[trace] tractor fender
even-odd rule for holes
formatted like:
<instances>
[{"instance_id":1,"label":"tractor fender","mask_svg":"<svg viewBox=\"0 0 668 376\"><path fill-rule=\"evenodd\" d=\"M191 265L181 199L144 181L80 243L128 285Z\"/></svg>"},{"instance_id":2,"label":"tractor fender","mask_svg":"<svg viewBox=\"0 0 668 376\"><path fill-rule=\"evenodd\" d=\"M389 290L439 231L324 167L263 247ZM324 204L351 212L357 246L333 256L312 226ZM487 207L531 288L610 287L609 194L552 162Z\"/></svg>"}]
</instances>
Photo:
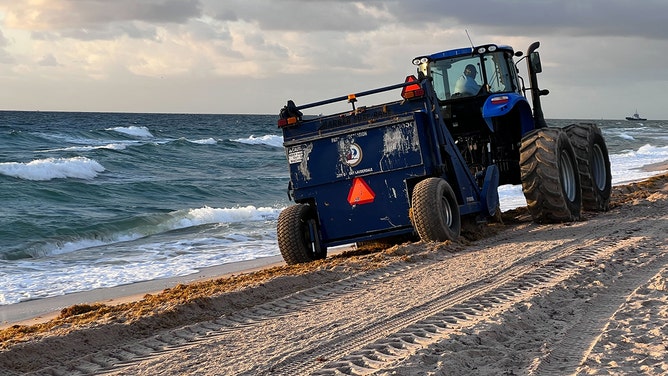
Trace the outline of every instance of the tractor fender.
<instances>
[{"instance_id":1,"label":"tractor fender","mask_svg":"<svg viewBox=\"0 0 668 376\"><path fill-rule=\"evenodd\" d=\"M487 166L485 173L481 196L481 202L483 210L487 209L487 213L491 217L496 216L499 204L498 185L499 187L499 168L494 164Z\"/></svg>"},{"instance_id":2,"label":"tractor fender","mask_svg":"<svg viewBox=\"0 0 668 376\"><path fill-rule=\"evenodd\" d=\"M528 101L524 96L514 93L504 93L490 96L485 102L482 109L482 115L490 131L494 132L493 119L499 117L504 116L516 109L519 115L519 119L521 128L521 134L524 135L535 128L531 108Z\"/></svg>"}]
</instances>

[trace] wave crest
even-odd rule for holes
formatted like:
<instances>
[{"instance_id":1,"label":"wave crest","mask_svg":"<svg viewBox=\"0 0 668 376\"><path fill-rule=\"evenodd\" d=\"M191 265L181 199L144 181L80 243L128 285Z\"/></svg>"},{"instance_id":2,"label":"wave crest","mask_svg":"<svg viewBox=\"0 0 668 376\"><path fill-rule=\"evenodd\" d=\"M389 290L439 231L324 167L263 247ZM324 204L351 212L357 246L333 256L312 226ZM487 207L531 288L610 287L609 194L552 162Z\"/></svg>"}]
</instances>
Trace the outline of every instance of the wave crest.
<instances>
[{"instance_id":1,"label":"wave crest","mask_svg":"<svg viewBox=\"0 0 668 376\"><path fill-rule=\"evenodd\" d=\"M230 139L230 141L235 142L252 145L266 145L276 147L283 147L283 137L278 135L266 135L258 137L252 135L247 138L234 139Z\"/></svg>"},{"instance_id":2,"label":"wave crest","mask_svg":"<svg viewBox=\"0 0 668 376\"><path fill-rule=\"evenodd\" d=\"M12 255L0 255L0 259L7 258L15 259L29 257L38 258L70 253L88 248L114 244L131 241L154 235L162 234L191 227L216 224L224 224L244 222L271 221L277 219L281 209L268 207L257 207L251 206L228 208L212 208L207 206L199 208L179 210L164 214L134 219L124 223L114 223L100 224L98 230L68 238L54 239L36 244ZM116 228L111 232L106 232L111 228Z\"/></svg>"},{"instance_id":3,"label":"wave crest","mask_svg":"<svg viewBox=\"0 0 668 376\"><path fill-rule=\"evenodd\" d=\"M135 137L146 138L152 138L154 137L147 127L130 126L128 127L118 127L108 128L107 130L113 131L131 136Z\"/></svg>"},{"instance_id":4,"label":"wave crest","mask_svg":"<svg viewBox=\"0 0 668 376\"><path fill-rule=\"evenodd\" d=\"M206 207L194 209L190 209L184 217L178 221L178 228L214 223L231 223L251 221L256 221L273 220L277 219L281 209L266 207L245 206L247 207L225 208L216 208Z\"/></svg>"},{"instance_id":5,"label":"wave crest","mask_svg":"<svg viewBox=\"0 0 668 376\"><path fill-rule=\"evenodd\" d=\"M54 179L73 178L90 180L94 178L101 172L106 170L101 164L94 160L83 157L74 157L72 158L51 158L35 160L27 163L13 162L0 163L0 174L26 180L37 181L45 181Z\"/></svg>"}]
</instances>

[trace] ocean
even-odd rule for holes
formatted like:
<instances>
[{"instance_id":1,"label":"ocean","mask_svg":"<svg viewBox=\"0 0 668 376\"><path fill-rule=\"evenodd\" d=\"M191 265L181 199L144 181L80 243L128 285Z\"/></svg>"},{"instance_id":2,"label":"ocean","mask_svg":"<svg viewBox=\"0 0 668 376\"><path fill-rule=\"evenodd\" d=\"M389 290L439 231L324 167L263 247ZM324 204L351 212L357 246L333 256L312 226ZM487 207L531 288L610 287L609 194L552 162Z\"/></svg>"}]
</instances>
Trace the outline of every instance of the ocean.
<instances>
[{"instance_id":1,"label":"ocean","mask_svg":"<svg viewBox=\"0 0 668 376\"><path fill-rule=\"evenodd\" d=\"M287 197L288 168L275 115L145 114L0 111L0 306L70 293L195 273L201 268L252 259L280 255L276 241L276 222L281 209L291 204ZM614 185L645 178L659 173L639 170L642 166L668 160L668 121L585 120L599 124L609 148ZM502 211L526 205L519 186L501 186L500 193ZM582 120L548 120L549 125L562 126Z\"/></svg>"}]
</instances>

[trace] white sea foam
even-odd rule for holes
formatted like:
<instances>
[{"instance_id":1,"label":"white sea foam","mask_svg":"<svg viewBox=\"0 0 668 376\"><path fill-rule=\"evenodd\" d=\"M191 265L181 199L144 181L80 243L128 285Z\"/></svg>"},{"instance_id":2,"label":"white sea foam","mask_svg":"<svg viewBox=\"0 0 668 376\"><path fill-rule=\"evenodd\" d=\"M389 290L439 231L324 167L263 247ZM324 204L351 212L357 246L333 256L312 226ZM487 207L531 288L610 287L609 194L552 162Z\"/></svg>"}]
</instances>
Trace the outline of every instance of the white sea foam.
<instances>
[{"instance_id":1,"label":"white sea foam","mask_svg":"<svg viewBox=\"0 0 668 376\"><path fill-rule=\"evenodd\" d=\"M283 147L283 137L278 135L265 135L260 137L256 137L252 134L250 137L246 138L235 139L231 139L230 141L253 145L267 145L275 147Z\"/></svg>"},{"instance_id":2,"label":"white sea foam","mask_svg":"<svg viewBox=\"0 0 668 376\"><path fill-rule=\"evenodd\" d=\"M246 229L241 232L224 227L194 230L187 238L180 234L170 234L171 230L216 223L262 222L275 220L282 209L247 206L235 208L215 208L205 207L172 212L169 219L153 227L154 236L140 238L138 229L131 234L115 234L116 243L90 239L75 241L56 246L45 256L57 256L42 258L38 264L32 259L14 261L13 268L25 268L29 273L0 274L0 284L5 292L0 292L0 305L12 304L27 300L62 295L74 292L121 285L141 281L192 274L204 267L279 255L275 233L263 230L259 233ZM109 262L102 251L123 255L122 261ZM74 255L64 255L76 251L82 251ZM265 228L265 224L259 224L258 228Z\"/></svg>"},{"instance_id":3,"label":"white sea foam","mask_svg":"<svg viewBox=\"0 0 668 376\"><path fill-rule=\"evenodd\" d=\"M267 237L260 240L239 236L230 245L217 239L197 238L186 241L158 242L143 244L130 243L127 247L136 251L124 257L123 262L109 262L103 256L92 260L84 266L79 263L64 263L55 258L39 265L29 261L17 261L15 266L25 265L27 272L23 274L0 275L0 286L4 287L0 294L0 306L28 300L62 295L99 288L110 287L142 281L188 275L196 272L205 267L279 255L275 237Z\"/></svg>"},{"instance_id":4,"label":"white sea foam","mask_svg":"<svg viewBox=\"0 0 668 376\"><path fill-rule=\"evenodd\" d=\"M30 259L14 261L13 268L25 267L30 273L0 275L0 284L5 292L0 292L0 305L17 303L21 301L60 295L97 288L109 287L141 281L193 274L203 267L278 255L275 234L270 233L258 236L250 233L225 233L212 236L203 230L196 230L203 235L184 238L179 235L169 236L169 231L208 224L268 221L276 219L281 209L264 207L247 206L235 208L215 208L205 207L172 212L166 219L150 228L134 229L125 233L115 234L105 241L97 239L83 239L50 246L44 253L36 256L50 256L37 263ZM124 255L122 262L111 262L95 249L105 250ZM76 251L86 252L71 256L65 255ZM146 237L153 234L157 237Z\"/></svg>"},{"instance_id":5,"label":"white sea foam","mask_svg":"<svg viewBox=\"0 0 668 376\"><path fill-rule=\"evenodd\" d=\"M505 211L521 207L526 205L526 201L522 191L521 185L504 185L499 187L498 191L499 195L500 207L501 211Z\"/></svg>"},{"instance_id":6,"label":"white sea foam","mask_svg":"<svg viewBox=\"0 0 668 376\"><path fill-rule=\"evenodd\" d=\"M84 249L132 241L149 236L192 227L211 224L251 222L276 220L282 209L278 208L246 206L234 208L214 208L206 207L175 211L168 214L161 220L152 220L150 225L143 225L126 231L107 235L104 240L97 237L93 239L80 239L44 245L38 250L30 252L33 257L46 257L74 252Z\"/></svg>"},{"instance_id":7,"label":"white sea foam","mask_svg":"<svg viewBox=\"0 0 668 376\"><path fill-rule=\"evenodd\" d=\"M660 147L656 147L648 144L641 147L637 150L615 155L610 155L612 174L612 179L613 185L626 183L627 182L640 180L662 173L661 171L655 172L642 170L641 168L648 165L668 161L668 146Z\"/></svg>"},{"instance_id":8,"label":"white sea foam","mask_svg":"<svg viewBox=\"0 0 668 376\"><path fill-rule=\"evenodd\" d=\"M135 240L145 236L144 234L134 233L128 233L126 234L113 234L104 240L100 239L81 239L61 242L48 244L43 245L40 249L29 251L32 257L49 257L57 255L63 255L85 249Z\"/></svg>"},{"instance_id":9,"label":"white sea foam","mask_svg":"<svg viewBox=\"0 0 668 376\"><path fill-rule=\"evenodd\" d=\"M144 138L150 138L154 137L147 127L131 126L127 127L116 127L106 129L109 130L135 137Z\"/></svg>"},{"instance_id":10,"label":"white sea foam","mask_svg":"<svg viewBox=\"0 0 668 376\"><path fill-rule=\"evenodd\" d=\"M190 274L198 271L187 264L173 264L168 267L161 267L160 262L143 261L130 264L102 264L88 265L84 268L80 265L64 265L59 263L43 264L49 269L39 270L31 268L29 276L16 275L11 278L0 276L0 282L6 291L0 294L0 305L11 304L23 301L60 295L93 289L109 287L141 281Z\"/></svg>"},{"instance_id":11,"label":"white sea foam","mask_svg":"<svg viewBox=\"0 0 668 376\"><path fill-rule=\"evenodd\" d=\"M69 151L82 151L82 152L101 149L116 150L124 150L130 143L110 143L105 145L91 146L74 146L62 148L58 148L38 151L39 152L48 152Z\"/></svg>"},{"instance_id":12,"label":"white sea foam","mask_svg":"<svg viewBox=\"0 0 668 376\"><path fill-rule=\"evenodd\" d=\"M196 209L192 209L187 212L186 216L179 221L179 224L184 227L213 223L230 223L256 221L273 220L277 219L281 209L266 207L245 206L247 207L227 208L215 208L205 207Z\"/></svg>"},{"instance_id":13,"label":"white sea foam","mask_svg":"<svg viewBox=\"0 0 668 376\"><path fill-rule=\"evenodd\" d=\"M197 144L208 145L212 145L217 144L217 140L216 140L213 138L205 138L207 139L193 140L186 140L189 142Z\"/></svg>"},{"instance_id":14,"label":"white sea foam","mask_svg":"<svg viewBox=\"0 0 668 376\"><path fill-rule=\"evenodd\" d=\"M35 160L27 163L15 162L10 162L0 163L0 174L14 177L26 180L41 181L56 179L70 178L85 179L89 180L94 178L101 172L105 171L104 167L96 161L83 157L74 157L72 158L51 158Z\"/></svg>"}]
</instances>

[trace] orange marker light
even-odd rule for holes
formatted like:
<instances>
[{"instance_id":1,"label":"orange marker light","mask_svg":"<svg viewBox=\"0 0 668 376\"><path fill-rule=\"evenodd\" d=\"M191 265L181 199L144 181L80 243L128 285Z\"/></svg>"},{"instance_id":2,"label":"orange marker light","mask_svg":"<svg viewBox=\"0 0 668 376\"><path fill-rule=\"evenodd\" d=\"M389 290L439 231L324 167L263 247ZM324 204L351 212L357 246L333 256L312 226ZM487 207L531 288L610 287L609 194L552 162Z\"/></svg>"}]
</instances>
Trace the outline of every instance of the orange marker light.
<instances>
[{"instance_id":1,"label":"orange marker light","mask_svg":"<svg viewBox=\"0 0 668 376\"><path fill-rule=\"evenodd\" d=\"M424 95L424 91L421 87L417 82L417 79L415 76L411 75L412 76L407 76L405 81L406 83L411 82L416 82L415 84L403 87L401 94L402 98L409 99L417 97L421 97Z\"/></svg>"},{"instance_id":2,"label":"orange marker light","mask_svg":"<svg viewBox=\"0 0 668 376\"><path fill-rule=\"evenodd\" d=\"M278 126L279 128L286 127L286 126L296 124L298 120L297 117L289 117L291 118L283 119L279 119L278 122Z\"/></svg>"}]
</instances>

